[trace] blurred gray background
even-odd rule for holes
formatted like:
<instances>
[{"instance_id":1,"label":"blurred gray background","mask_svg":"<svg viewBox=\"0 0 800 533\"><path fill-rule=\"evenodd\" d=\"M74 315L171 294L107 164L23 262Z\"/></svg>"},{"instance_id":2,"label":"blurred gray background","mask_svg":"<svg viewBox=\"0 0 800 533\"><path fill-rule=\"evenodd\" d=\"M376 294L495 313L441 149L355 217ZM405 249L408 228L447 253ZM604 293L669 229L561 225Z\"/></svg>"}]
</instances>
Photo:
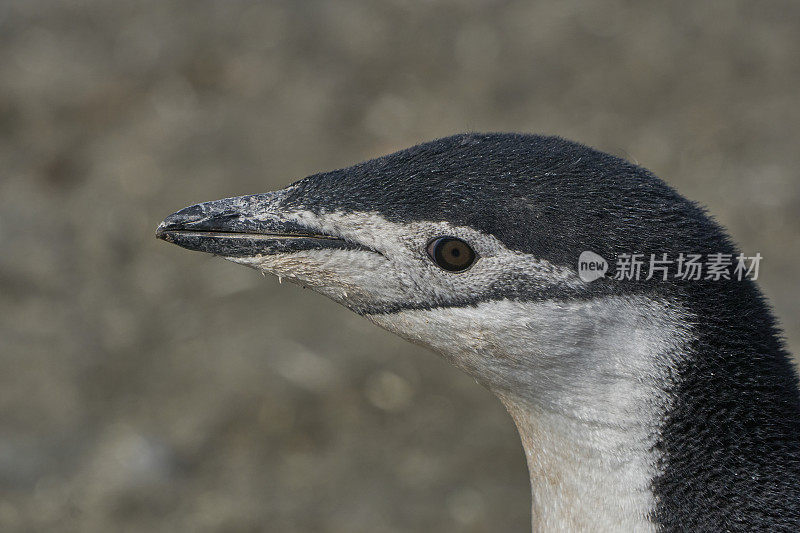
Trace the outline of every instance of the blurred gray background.
<instances>
[{"instance_id":1,"label":"blurred gray background","mask_svg":"<svg viewBox=\"0 0 800 533\"><path fill-rule=\"evenodd\" d=\"M746 251L763 253L760 284L773 303L794 353L800 353L800 147L800 3L795 1L637 2L370 1L278 2L169 0L135 2L3 0L0 4L0 531L277 531L282 532L527 531L529 498L523 453L510 419L492 395L433 355L397 339L317 295L218 259L181 250L152 238L157 223L166 215L190 203L278 188L310 173L337 168L440 136L469 130L542 132L566 136L639 162L712 211Z\"/></svg>"}]
</instances>

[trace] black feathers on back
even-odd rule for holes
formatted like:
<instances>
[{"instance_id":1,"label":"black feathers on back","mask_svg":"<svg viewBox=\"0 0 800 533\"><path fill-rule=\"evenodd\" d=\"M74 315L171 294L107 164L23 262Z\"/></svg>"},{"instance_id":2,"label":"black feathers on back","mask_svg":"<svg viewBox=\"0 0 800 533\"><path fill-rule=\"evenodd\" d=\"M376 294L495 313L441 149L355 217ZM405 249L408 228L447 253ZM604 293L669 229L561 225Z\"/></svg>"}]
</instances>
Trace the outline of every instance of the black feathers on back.
<instances>
[{"instance_id":1,"label":"black feathers on back","mask_svg":"<svg viewBox=\"0 0 800 533\"><path fill-rule=\"evenodd\" d=\"M679 354L676 384L672 392L676 399L663 425L660 446L663 456L660 476L655 480L654 489L658 499L656 519L669 531L800 531L800 407L795 370L780 340L770 311L754 283L735 282L701 282L684 301L697 317L693 331L696 336L687 353Z\"/></svg>"}]
</instances>

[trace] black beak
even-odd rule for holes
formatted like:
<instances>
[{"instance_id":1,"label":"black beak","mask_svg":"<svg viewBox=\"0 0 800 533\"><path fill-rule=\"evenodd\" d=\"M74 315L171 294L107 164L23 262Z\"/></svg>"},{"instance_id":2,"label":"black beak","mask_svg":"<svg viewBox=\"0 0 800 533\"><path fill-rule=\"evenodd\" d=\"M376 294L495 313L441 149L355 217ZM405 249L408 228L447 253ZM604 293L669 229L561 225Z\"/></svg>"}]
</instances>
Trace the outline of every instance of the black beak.
<instances>
[{"instance_id":1,"label":"black beak","mask_svg":"<svg viewBox=\"0 0 800 533\"><path fill-rule=\"evenodd\" d=\"M322 234L310 230L301 224L288 219L280 207L281 193L262 194L230 198L197 204L180 210L166 217L156 230L156 237L187 249L228 257L249 257L327 248L360 249L364 247L335 236Z\"/></svg>"}]
</instances>

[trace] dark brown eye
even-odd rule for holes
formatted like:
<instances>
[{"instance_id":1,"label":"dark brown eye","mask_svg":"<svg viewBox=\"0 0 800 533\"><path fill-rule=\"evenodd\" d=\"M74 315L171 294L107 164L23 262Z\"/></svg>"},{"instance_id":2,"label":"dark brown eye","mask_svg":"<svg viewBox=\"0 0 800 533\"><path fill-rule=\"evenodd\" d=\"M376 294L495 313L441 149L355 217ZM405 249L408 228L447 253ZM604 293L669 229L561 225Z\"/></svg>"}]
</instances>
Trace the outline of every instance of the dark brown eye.
<instances>
[{"instance_id":1,"label":"dark brown eye","mask_svg":"<svg viewBox=\"0 0 800 533\"><path fill-rule=\"evenodd\" d=\"M475 261L476 255L473 249L463 240L452 237L440 237L430 242L427 247L427 252L431 259L440 267L445 270L452 272L460 272L469 268Z\"/></svg>"}]
</instances>

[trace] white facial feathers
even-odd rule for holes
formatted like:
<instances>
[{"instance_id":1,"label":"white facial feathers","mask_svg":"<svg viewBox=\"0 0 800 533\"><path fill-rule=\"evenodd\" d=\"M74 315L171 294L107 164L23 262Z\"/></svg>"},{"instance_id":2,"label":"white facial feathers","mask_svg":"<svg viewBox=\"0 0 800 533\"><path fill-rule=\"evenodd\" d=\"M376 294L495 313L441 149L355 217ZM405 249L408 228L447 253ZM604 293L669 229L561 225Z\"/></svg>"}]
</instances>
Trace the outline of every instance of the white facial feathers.
<instances>
[{"instance_id":1,"label":"white facial feathers","mask_svg":"<svg viewBox=\"0 0 800 533\"><path fill-rule=\"evenodd\" d=\"M455 302L476 300L496 290L498 284L507 284L524 276L527 286L544 288L559 285L580 288L583 284L573 269L556 266L527 254L511 250L495 238L468 227L452 225L446 222L422 221L407 223L391 222L377 213L341 212L318 214L303 209L280 215L312 230L360 244L379 252L374 253L358 250L312 250L287 254L229 259L279 276L314 289L359 312L375 309L390 309L406 307L431 307ZM478 259L470 269L456 274L442 270L427 258L425 250L430 240L442 236L452 236L466 241L477 253Z\"/></svg>"}]
</instances>

